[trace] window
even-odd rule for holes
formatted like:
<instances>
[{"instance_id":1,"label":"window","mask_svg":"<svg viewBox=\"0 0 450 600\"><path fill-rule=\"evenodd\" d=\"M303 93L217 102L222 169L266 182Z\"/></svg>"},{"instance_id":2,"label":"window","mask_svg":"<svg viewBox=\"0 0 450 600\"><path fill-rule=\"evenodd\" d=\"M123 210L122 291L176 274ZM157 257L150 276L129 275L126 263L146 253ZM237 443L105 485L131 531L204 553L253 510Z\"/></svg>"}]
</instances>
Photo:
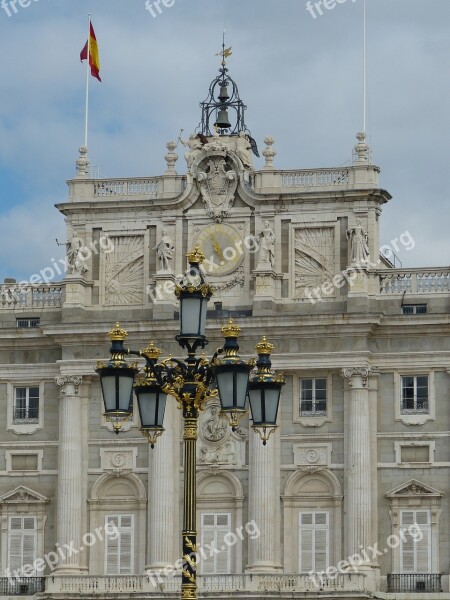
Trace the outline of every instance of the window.
<instances>
[{"instance_id":1,"label":"window","mask_svg":"<svg viewBox=\"0 0 450 600\"><path fill-rule=\"evenodd\" d=\"M429 410L428 393L428 376L402 376L401 380L402 384L402 389L401 410L402 414L428 414Z\"/></svg>"},{"instance_id":2,"label":"window","mask_svg":"<svg viewBox=\"0 0 450 600\"><path fill-rule=\"evenodd\" d=\"M19 571L20 575L25 575L30 576L30 567L32 567L36 559L37 536L36 517L24 516L11 516L9 520L8 551L8 567L12 573ZM22 572L25 566L27 567L26 572Z\"/></svg>"},{"instance_id":3,"label":"window","mask_svg":"<svg viewBox=\"0 0 450 600\"><path fill-rule=\"evenodd\" d=\"M39 423L39 387L15 387L14 410L14 423L18 424Z\"/></svg>"},{"instance_id":4,"label":"window","mask_svg":"<svg viewBox=\"0 0 450 600\"><path fill-rule=\"evenodd\" d=\"M426 314L427 312L427 305L425 304L410 304L408 305L402 305L402 314L408 315L415 314Z\"/></svg>"},{"instance_id":5,"label":"window","mask_svg":"<svg viewBox=\"0 0 450 600\"><path fill-rule=\"evenodd\" d=\"M40 318L20 318L16 319L16 327L19 328L35 328L39 327L40 323Z\"/></svg>"},{"instance_id":6,"label":"window","mask_svg":"<svg viewBox=\"0 0 450 600\"><path fill-rule=\"evenodd\" d=\"M327 382L326 378L320 378L316 379L301 379L301 396L300 415L305 416L326 415L327 407Z\"/></svg>"},{"instance_id":7,"label":"window","mask_svg":"<svg viewBox=\"0 0 450 600\"><path fill-rule=\"evenodd\" d=\"M202 574L227 574L231 572L231 546L224 543L225 535L231 531L231 513L202 513L201 518L201 546L206 550L206 557L202 561ZM221 551L210 556L211 552L208 552L207 548L216 548Z\"/></svg>"},{"instance_id":8,"label":"window","mask_svg":"<svg viewBox=\"0 0 450 600\"><path fill-rule=\"evenodd\" d=\"M299 573L319 572L327 569L329 561L328 551L329 547L329 512L299 512Z\"/></svg>"},{"instance_id":9,"label":"window","mask_svg":"<svg viewBox=\"0 0 450 600\"><path fill-rule=\"evenodd\" d=\"M134 515L111 515L105 517L105 531L109 523L111 523L110 527L115 526L118 532L118 536L105 536L105 575L129 575L134 573Z\"/></svg>"},{"instance_id":10,"label":"window","mask_svg":"<svg viewBox=\"0 0 450 600\"><path fill-rule=\"evenodd\" d=\"M431 573L431 537L430 514L430 510L401 510L401 527L404 533L400 536L401 542L401 573ZM416 536L411 535L408 528L414 525L420 528L423 537L420 539Z\"/></svg>"}]
</instances>

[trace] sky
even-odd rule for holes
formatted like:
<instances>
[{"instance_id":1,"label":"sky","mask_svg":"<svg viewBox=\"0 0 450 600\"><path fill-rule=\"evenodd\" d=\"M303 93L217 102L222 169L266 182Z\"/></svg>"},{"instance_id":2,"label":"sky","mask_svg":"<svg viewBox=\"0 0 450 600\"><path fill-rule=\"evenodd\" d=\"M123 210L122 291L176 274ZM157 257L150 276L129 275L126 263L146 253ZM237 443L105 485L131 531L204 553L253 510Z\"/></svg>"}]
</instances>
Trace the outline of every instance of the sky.
<instances>
[{"instance_id":1,"label":"sky","mask_svg":"<svg viewBox=\"0 0 450 600\"><path fill-rule=\"evenodd\" d=\"M166 141L176 140L182 127L188 135L200 122L199 102L206 98L210 82L218 72L218 57L224 28L233 53L227 64L247 107L246 124L262 149L265 134L275 137L276 167L283 169L350 166L356 133L362 128L363 84L362 70L363 26L363 0L325 0L318 8L304 0L161 0L160 11L148 0L122 0L3 0L0 9L0 278L27 279L64 255L54 240L66 240L64 219L53 205L67 200L67 179L73 178L78 150L84 139L85 69L78 58L87 36L87 15L91 12L100 50L102 83L91 79L89 158L105 177L156 176L165 170ZM449 156L446 137L450 129L450 0L367 0L368 139L374 163L382 168L381 185L394 197L382 211L381 244L390 245L406 231L414 239L414 248L408 251L397 242L398 256L405 267L449 266ZM186 171L181 147L178 172Z\"/></svg>"}]
</instances>

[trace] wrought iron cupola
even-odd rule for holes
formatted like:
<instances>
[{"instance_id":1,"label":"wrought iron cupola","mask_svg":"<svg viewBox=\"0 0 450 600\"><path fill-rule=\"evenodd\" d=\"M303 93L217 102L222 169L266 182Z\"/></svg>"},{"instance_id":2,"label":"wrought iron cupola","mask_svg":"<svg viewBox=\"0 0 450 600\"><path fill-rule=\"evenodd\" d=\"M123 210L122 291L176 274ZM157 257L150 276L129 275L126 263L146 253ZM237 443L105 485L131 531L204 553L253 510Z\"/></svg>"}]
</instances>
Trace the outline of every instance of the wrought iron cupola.
<instances>
[{"instance_id":1,"label":"wrought iron cupola","mask_svg":"<svg viewBox=\"0 0 450 600\"><path fill-rule=\"evenodd\" d=\"M222 50L218 55L222 57L221 66L219 70L219 75L214 79L210 85L209 92L207 99L199 104L202 110L202 118L200 126L200 133L206 136L212 136L215 128L221 134L232 135L236 135L242 132L248 132L244 119L246 107L240 98L237 85L233 79L229 76L226 64L226 60L232 53L230 48L225 48L225 37L224 35Z\"/></svg>"}]
</instances>

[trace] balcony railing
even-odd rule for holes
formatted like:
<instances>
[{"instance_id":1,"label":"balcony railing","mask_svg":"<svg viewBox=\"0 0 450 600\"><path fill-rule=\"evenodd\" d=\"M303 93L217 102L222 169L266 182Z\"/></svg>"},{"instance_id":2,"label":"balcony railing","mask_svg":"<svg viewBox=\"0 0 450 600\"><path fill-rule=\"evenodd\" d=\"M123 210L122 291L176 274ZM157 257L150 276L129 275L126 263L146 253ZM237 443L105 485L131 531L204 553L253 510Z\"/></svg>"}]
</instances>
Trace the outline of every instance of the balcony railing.
<instances>
[{"instance_id":1,"label":"balcony railing","mask_svg":"<svg viewBox=\"0 0 450 600\"><path fill-rule=\"evenodd\" d=\"M18 578L14 577L8 578L0 578L0 596L20 596L33 595L45 591L45 577Z\"/></svg>"},{"instance_id":2,"label":"balcony railing","mask_svg":"<svg viewBox=\"0 0 450 600\"><path fill-rule=\"evenodd\" d=\"M0 308L8 309L27 308L34 308L57 307L61 307L63 288L61 284L37 285L39 286L30 285L8 284L4 284L0 286Z\"/></svg>"},{"instance_id":3,"label":"balcony railing","mask_svg":"<svg viewBox=\"0 0 450 600\"><path fill-rule=\"evenodd\" d=\"M305 574L256 575L238 574L202 576L198 576L198 586L201 593L263 592L278 592L297 593L323 590L328 591L367 591L366 575L362 573L339 574L336 578L319 577L315 578ZM63 576L59 577L53 576L47 579L46 593L57 593L67 595L109 593L129 595L134 592L143 593L150 597L154 594L159 595L163 592L179 592L181 585L180 577L166 577L155 575L147 576Z\"/></svg>"},{"instance_id":4,"label":"balcony railing","mask_svg":"<svg viewBox=\"0 0 450 600\"><path fill-rule=\"evenodd\" d=\"M387 581L388 592L394 592L399 593L403 592L416 593L442 592L441 575L439 574L388 574Z\"/></svg>"},{"instance_id":5,"label":"balcony railing","mask_svg":"<svg viewBox=\"0 0 450 600\"><path fill-rule=\"evenodd\" d=\"M399 295L404 293L417 294L446 293L450 292L450 268L422 269L391 269L384 271L378 271L380 278L380 294Z\"/></svg>"}]
</instances>

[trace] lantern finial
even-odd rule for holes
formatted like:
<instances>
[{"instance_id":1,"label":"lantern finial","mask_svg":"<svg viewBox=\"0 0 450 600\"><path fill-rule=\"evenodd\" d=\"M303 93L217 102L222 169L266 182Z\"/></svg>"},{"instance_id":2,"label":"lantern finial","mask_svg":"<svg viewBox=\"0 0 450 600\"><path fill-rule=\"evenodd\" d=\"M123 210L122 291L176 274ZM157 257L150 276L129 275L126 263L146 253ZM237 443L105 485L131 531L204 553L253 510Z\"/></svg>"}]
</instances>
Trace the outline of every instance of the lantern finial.
<instances>
[{"instance_id":1,"label":"lantern finial","mask_svg":"<svg viewBox=\"0 0 450 600\"><path fill-rule=\"evenodd\" d=\"M268 342L266 336L263 336L263 338L261 342L256 345L256 350L259 355L271 355L274 349L274 345Z\"/></svg>"},{"instance_id":2,"label":"lantern finial","mask_svg":"<svg viewBox=\"0 0 450 600\"><path fill-rule=\"evenodd\" d=\"M109 336L111 341L124 341L128 334L127 331L120 327L120 323L116 321L115 327L109 332Z\"/></svg>"},{"instance_id":3,"label":"lantern finial","mask_svg":"<svg viewBox=\"0 0 450 600\"><path fill-rule=\"evenodd\" d=\"M200 264L204 261L205 257L198 246L196 245L193 250L187 253L187 257L190 264L196 264L194 265Z\"/></svg>"},{"instance_id":4,"label":"lantern finial","mask_svg":"<svg viewBox=\"0 0 450 600\"><path fill-rule=\"evenodd\" d=\"M222 327L221 330L225 338L236 338L240 335L241 329L238 325L234 323L232 319L230 318L227 324Z\"/></svg>"}]
</instances>

